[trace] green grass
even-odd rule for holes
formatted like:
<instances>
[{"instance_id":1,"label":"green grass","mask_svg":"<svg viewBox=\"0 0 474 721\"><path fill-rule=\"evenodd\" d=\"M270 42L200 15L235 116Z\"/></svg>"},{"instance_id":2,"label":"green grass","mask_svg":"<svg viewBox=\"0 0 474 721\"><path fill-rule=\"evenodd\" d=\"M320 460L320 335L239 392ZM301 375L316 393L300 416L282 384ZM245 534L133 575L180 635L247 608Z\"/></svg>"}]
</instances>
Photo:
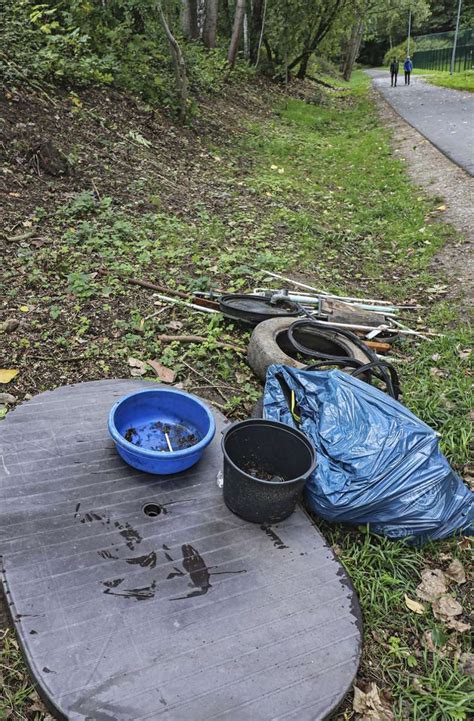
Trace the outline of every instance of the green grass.
<instances>
[{"instance_id":1,"label":"green grass","mask_svg":"<svg viewBox=\"0 0 474 721\"><path fill-rule=\"evenodd\" d=\"M155 358L178 371L178 379L191 388L203 385L182 362L188 362L222 387L224 397L213 396L229 415L245 417L262 390L242 357L214 345L217 338L245 346L249 334L215 317L188 313L176 308L151 320L145 320L154 309L151 296L118 280L118 276L159 279L169 287L200 289L220 287L241 292L262 284L259 268L305 275L315 285L330 291L358 292L395 300L418 299L424 306L420 313L433 331L445 334L432 342L405 341L397 352L405 404L440 433L442 446L454 467L461 472L469 453L469 411L472 399L469 359L464 351L473 343L469 327L461 322L455 303L436 302L431 288L442 283L430 264L437 250L456 237L452 228L436 221L439 198L429 198L412 185L401 162L391 154L388 135L367 95L370 80L361 71L353 75L351 93L329 94L322 106L294 99L276 100L275 112L268 118L254 118L236 145L213 143L211 160L202 162L200 177L214 195L227 198L219 212L207 198L186 198L185 212L175 213L160 197L160 181L149 174L134 185L127 200L106 195L98 201L88 189L51 209L37 210L31 221L50 242L35 248L23 243L5 270L5 291L10 309L28 304L36 309L28 318L28 332L9 343L9 363L25 372L24 353L40 353L51 358L35 369L34 393L52 386L58 356L82 354L82 365L62 368L61 382L128 375L127 357ZM360 681L373 680L389 694L397 720L436 721L469 719L474 703L467 678L458 671L457 654L468 645L464 636L448 630L428 612L417 617L404 604L405 592L413 598L423 567L446 567L446 553L467 562L467 551L454 540L419 549L342 527L320 524L350 574L360 597L366 627ZM0 700L0 719L13 710L17 719L28 717L30 685L10 633L3 657L4 700ZM197 333L208 337L206 344L159 344L156 334L169 331L169 321L180 322L180 333ZM445 656L424 648L423 632L431 631L441 647L449 644ZM416 314L406 322L417 326Z\"/></svg>"},{"instance_id":2,"label":"green grass","mask_svg":"<svg viewBox=\"0 0 474 721\"><path fill-rule=\"evenodd\" d=\"M426 81L432 84L444 87L470 92L474 92L474 70L460 72L456 72L452 75L447 71L434 71L430 70L416 69L414 73L425 76Z\"/></svg>"},{"instance_id":3,"label":"green grass","mask_svg":"<svg viewBox=\"0 0 474 721\"><path fill-rule=\"evenodd\" d=\"M0 719L11 719L15 721L39 721L44 718L44 709L27 673L17 640L11 628L0 629Z\"/></svg>"}]
</instances>

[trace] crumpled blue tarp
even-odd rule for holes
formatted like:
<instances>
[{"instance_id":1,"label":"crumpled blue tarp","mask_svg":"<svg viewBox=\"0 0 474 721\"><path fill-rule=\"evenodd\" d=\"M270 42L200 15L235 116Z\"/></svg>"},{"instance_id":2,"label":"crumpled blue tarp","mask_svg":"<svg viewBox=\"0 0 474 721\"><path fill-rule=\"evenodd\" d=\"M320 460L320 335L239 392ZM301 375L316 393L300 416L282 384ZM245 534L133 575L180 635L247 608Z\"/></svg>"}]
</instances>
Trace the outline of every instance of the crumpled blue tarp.
<instances>
[{"instance_id":1,"label":"crumpled blue tarp","mask_svg":"<svg viewBox=\"0 0 474 721\"><path fill-rule=\"evenodd\" d=\"M316 514L329 521L345 522L356 525L369 523L372 531L392 538L415 537L418 542L447 537L455 533L472 533L474 529L474 496L455 473L439 449L436 433L401 404L376 388L338 370L324 371L304 371L280 365L273 365L268 369L264 397L264 417L298 428L313 442L317 452L318 466L306 485L305 492L308 505ZM289 393L293 389L302 421L296 423L290 411Z\"/></svg>"}]
</instances>

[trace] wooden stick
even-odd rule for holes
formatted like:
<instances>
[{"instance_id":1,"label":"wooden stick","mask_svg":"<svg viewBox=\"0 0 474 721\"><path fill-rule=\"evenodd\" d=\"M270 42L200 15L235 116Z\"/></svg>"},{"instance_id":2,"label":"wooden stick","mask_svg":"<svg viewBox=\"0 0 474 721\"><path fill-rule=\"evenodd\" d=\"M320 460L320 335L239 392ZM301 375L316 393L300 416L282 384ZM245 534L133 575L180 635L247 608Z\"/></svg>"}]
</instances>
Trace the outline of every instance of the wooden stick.
<instances>
[{"instance_id":1,"label":"wooden stick","mask_svg":"<svg viewBox=\"0 0 474 721\"><path fill-rule=\"evenodd\" d=\"M165 342L172 342L174 341L186 343L212 343L218 347L221 347L233 350L236 352L244 354L246 353L246 349L240 347L230 343L223 342L197 335L175 335L159 334L156 339Z\"/></svg>"}]
</instances>

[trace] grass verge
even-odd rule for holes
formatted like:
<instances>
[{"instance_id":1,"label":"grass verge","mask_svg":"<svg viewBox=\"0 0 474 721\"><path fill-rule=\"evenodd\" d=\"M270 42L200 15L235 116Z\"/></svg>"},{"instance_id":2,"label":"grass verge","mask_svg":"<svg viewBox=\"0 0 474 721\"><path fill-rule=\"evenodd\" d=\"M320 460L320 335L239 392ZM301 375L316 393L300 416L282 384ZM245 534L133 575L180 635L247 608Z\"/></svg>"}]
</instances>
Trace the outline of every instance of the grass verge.
<instances>
[{"instance_id":1,"label":"grass verge","mask_svg":"<svg viewBox=\"0 0 474 721\"><path fill-rule=\"evenodd\" d=\"M470 70L471 71L456 72L452 75L447 71L436 71L417 69L413 72L417 74L425 76L426 81L434 85L470 92L474 92L474 71Z\"/></svg>"},{"instance_id":2,"label":"grass verge","mask_svg":"<svg viewBox=\"0 0 474 721\"><path fill-rule=\"evenodd\" d=\"M468 470L471 375L469 360L470 330L459 318L455 305L443 302L446 285L431 269L435 252L456 236L450 227L438 222L440 199L427 197L411 185L401 162L392 155L387 135L368 96L369 79L356 72L349 92L314 94L310 85L295 88L306 99L273 97L274 112L264 111L254 97L229 131L231 143L208 135L186 155L174 148L169 168L157 175L155 165L131 176L127 191L116 192L124 168L108 161L106 179L98 192L85 182L83 188L44 193L45 202L11 220L3 285L4 317L16 316L21 321L17 331L4 334L2 366L21 370L7 389L19 398L68 382L130 375L128 358L155 359L177 371L177 381L219 404L229 416L245 417L262 390L241 356L216 344L223 340L245 347L249 334L217 316L194 315L176 306L163 306L148 292L127 284L128 279L142 277L178 289L249 290L262 283L262 268L302 276L325 289L422 303L421 317L407 317L408 324L445 334L432 343L404 341L395 352L407 406L440 432L445 453L459 472ZM358 686L373 681L384 691L395 718L460 721L472 714L474 701L468 678L461 671L459 660L468 647L465 634L447 629L428 609L420 616L406 608L404 594L414 597L423 567L444 568L456 557L467 565L468 543L454 540L419 550L365 533L321 525L352 577L360 598L365 622L365 645ZM35 718L29 682L10 631L3 635L4 700L0 700L0 718ZM157 153L145 131L132 128L134 143L126 145L131 170ZM196 180L195 191L166 193L175 162ZM196 333L208 339L200 344L160 343L158 333ZM119 143L93 126L108 157L118 158ZM468 612L467 584L451 588ZM352 718L350 699L337 718ZM224 126L226 114L211 119ZM121 127L121 148L129 127ZM85 124L88 117L78 109L78 118Z\"/></svg>"}]
</instances>

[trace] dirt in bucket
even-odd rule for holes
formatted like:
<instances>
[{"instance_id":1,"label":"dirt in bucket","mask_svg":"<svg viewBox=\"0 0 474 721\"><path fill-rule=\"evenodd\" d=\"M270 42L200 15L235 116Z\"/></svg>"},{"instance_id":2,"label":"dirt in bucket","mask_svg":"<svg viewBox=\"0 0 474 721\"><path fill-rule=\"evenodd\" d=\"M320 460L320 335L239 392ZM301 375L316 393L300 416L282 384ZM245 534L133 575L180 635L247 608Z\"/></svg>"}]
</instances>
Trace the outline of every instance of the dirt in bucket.
<instances>
[{"instance_id":1,"label":"dirt in bucket","mask_svg":"<svg viewBox=\"0 0 474 721\"><path fill-rule=\"evenodd\" d=\"M254 462L247 462L241 465L241 469L246 473L259 480L270 482L285 482L286 479L267 470L260 466Z\"/></svg>"}]
</instances>

